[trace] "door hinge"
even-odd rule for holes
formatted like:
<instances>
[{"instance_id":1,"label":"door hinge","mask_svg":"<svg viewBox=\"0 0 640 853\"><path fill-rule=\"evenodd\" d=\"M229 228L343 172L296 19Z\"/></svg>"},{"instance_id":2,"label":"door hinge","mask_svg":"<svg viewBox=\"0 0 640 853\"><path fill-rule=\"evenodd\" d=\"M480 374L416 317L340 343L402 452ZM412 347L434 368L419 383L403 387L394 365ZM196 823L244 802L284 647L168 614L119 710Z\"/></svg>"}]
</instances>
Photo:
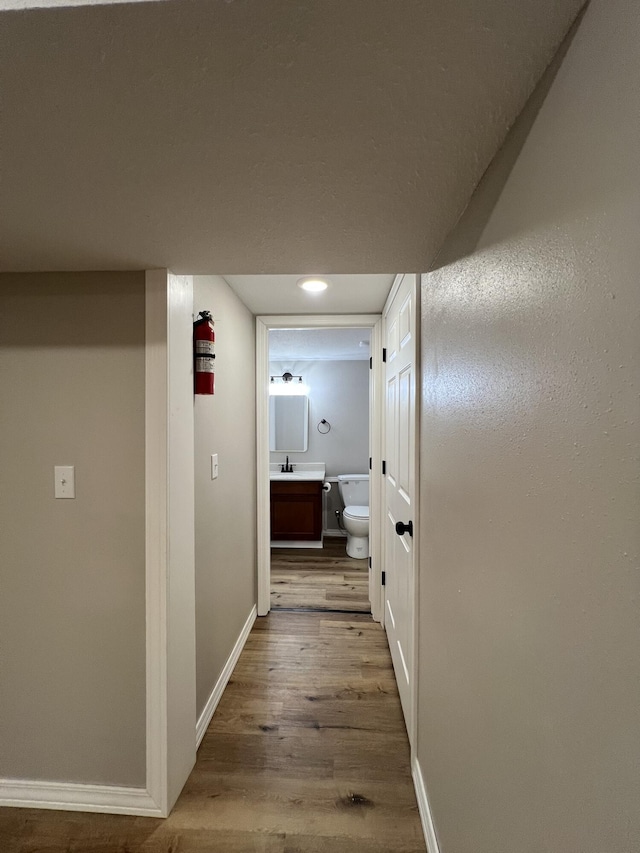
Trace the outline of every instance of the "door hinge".
<instances>
[{"instance_id":1,"label":"door hinge","mask_svg":"<svg viewBox=\"0 0 640 853\"><path fill-rule=\"evenodd\" d=\"M386 586L386 573L384 570L381 574L381 582L382 586Z\"/></svg>"},{"instance_id":2,"label":"door hinge","mask_svg":"<svg viewBox=\"0 0 640 853\"><path fill-rule=\"evenodd\" d=\"M369 368L371 371L372 367L372 357L370 357L369 362Z\"/></svg>"},{"instance_id":3,"label":"door hinge","mask_svg":"<svg viewBox=\"0 0 640 853\"><path fill-rule=\"evenodd\" d=\"M385 475L386 475L386 462L384 459L382 462L382 474Z\"/></svg>"},{"instance_id":4,"label":"door hinge","mask_svg":"<svg viewBox=\"0 0 640 853\"><path fill-rule=\"evenodd\" d=\"M372 560L371 555L368 559L368 565L371 570L372 567Z\"/></svg>"},{"instance_id":5,"label":"door hinge","mask_svg":"<svg viewBox=\"0 0 640 853\"><path fill-rule=\"evenodd\" d=\"M382 359L383 363L386 363L387 359L387 350L388 349L384 348L382 350Z\"/></svg>"},{"instance_id":6,"label":"door hinge","mask_svg":"<svg viewBox=\"0 0 640 853\"><path fill-rule=\"evenodd\" d=\"M369 470L372 470L372 457L369 457Z\"/></svg>"}]
</instances>

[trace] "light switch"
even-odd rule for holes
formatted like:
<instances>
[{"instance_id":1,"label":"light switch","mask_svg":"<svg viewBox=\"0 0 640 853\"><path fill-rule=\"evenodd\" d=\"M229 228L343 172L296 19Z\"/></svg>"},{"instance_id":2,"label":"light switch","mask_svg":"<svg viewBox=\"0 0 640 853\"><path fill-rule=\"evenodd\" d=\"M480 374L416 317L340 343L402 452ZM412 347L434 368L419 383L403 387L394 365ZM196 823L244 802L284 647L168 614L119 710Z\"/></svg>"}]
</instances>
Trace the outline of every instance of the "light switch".
<instances>
[{"instance_id":1,"label":"light switch","mask_svg":"<svg viewBox=\"0 0 640 853\"><path fill-rule=\"evenodd\" d=\"M218 454L211 454L211 480L218 478Z\"/></svg>"},{"instance_id":2,"label":"light switch","mask_svg":"<svg viewBox=\"0 0 640 853\"><path fill-rule=\"evenodd\" d=\"M75 498L75 470L74 466L54 466L55 498Z\"/></svg>"}]
</instances>

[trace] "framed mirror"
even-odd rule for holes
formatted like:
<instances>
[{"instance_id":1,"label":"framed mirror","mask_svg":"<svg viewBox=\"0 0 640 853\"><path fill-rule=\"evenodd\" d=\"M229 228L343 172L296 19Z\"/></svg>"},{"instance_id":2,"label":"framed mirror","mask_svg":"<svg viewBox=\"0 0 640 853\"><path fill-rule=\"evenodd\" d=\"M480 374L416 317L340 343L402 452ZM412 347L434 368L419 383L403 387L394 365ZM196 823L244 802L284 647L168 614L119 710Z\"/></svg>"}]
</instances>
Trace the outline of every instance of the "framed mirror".
<instances>
[{"instance_id":1,"label":"framed mirror","mask_svg":"<svg viewBox=\"0 0 640 853\"><path fill-rule=\"evenodd\" d=\"M293 452L306 452L308 447L308 397L304 395L279 395L269 397L269 431L270 451Z\"/></svg>"}]
</instances>

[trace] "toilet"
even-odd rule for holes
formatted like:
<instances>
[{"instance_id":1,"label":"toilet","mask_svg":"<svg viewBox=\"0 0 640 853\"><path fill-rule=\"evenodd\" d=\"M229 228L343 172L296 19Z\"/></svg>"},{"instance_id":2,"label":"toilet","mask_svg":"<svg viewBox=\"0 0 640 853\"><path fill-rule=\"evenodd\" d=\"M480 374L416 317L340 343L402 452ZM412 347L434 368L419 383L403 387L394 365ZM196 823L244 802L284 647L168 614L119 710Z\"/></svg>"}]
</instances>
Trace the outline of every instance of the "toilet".
<instances>
[{"instance_id":1,"label":"toilet","mask_svg":"<svg viewBox=\"0 0 640 853\"><path fill-rule=\"evenodd\" d=\"M344 507L342 514L342 519L347 535L346 551L348 556L360 559L367 559L369 554L369 474L344 474L338 476L338 483L339 491Z\"/></svg>"}]
</instances>

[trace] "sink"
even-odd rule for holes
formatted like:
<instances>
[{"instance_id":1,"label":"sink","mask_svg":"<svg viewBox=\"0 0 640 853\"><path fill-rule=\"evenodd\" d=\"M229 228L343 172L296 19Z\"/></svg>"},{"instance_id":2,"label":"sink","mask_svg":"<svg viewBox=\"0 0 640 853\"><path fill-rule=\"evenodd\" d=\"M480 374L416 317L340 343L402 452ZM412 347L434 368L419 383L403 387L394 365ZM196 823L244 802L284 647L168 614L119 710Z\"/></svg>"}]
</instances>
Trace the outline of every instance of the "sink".
<instances>
[{"instance_id":1,"label":"sink","mask_svg":"<svg viewBox=\"0 0 640 853\"><path fill-rule=\"evenodd\" d=\"M290 481L302 480L306 481L323 480L324 476L320 475L316 472L307 472L303 471L299 472L294 472L285 473L279 472L270 474L270 480L275 481L285 481L292 480Z\"/></svg>"},{"instance_id":2,"label":"sink","mask_svg":"<svg viewBox=\"0 0 640 853\"><path fill-rule=\"evenodd\" d=\"M293 472L281 472L279 463L270 465L270 481L323 481L325 477L325 468L324 464L318 463L300 463L297 465L294 463L295 468Z\"/></svg>"}]
</instances>

